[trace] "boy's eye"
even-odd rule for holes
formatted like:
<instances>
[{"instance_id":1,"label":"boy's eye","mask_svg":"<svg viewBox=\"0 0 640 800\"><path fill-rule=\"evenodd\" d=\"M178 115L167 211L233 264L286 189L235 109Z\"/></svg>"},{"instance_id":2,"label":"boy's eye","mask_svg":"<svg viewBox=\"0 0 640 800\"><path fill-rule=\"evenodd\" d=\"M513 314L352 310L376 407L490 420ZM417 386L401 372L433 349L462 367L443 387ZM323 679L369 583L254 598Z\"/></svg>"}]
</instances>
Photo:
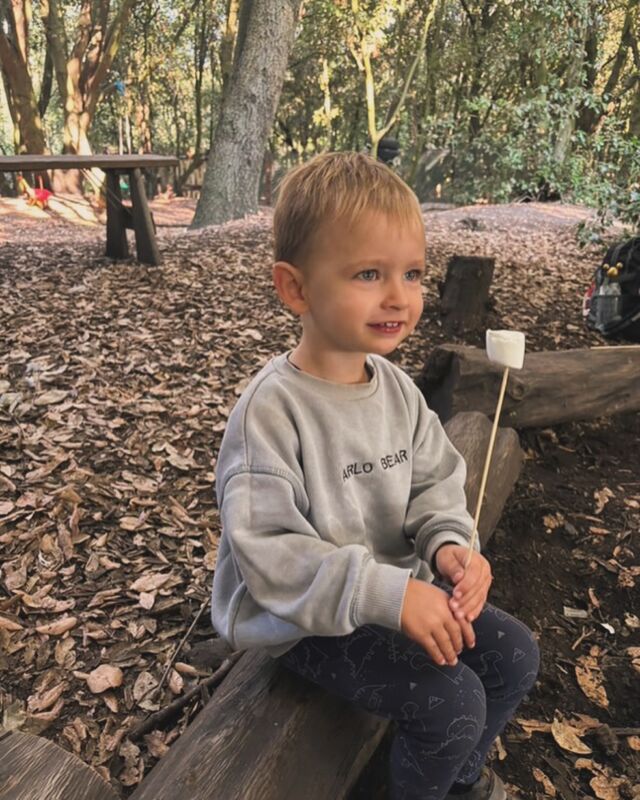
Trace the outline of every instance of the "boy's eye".
<instances>
[{"instance_id":1,"label":"boy's eye","mask_svg":"<svg viewBox=\"0 0 640 800\"><path fill-rule=\"evenodd\" d=\"M358 276L359 277L366 281L371 281L372 277L377 275L377 270L373 269L368 269L360 272Z\"/></svg>"},{"instance_id":2,"label":"boy's eye","mask_svg":"<svg viewBox=\"0 0 640 800\"><path fill-rule=\"evenodd\" d=\"M408 275L412 276L411 280L419 282L421 279L422 275L422 271L419 269L413 269L406 273Z\"/></svg>"}]
</instances>

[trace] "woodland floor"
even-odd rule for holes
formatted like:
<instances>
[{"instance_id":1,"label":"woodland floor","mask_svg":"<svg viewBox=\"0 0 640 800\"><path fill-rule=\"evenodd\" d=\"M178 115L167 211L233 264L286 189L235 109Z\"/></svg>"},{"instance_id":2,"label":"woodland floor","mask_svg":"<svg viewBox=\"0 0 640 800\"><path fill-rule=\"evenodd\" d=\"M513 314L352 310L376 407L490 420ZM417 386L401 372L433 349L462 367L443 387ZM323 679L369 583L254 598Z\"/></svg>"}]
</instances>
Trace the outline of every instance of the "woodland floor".
<instances>
[{"instance_id":1,"label":"woodland floor","mask_svg":"<svg viewBox=\"0 0 640 800\"><path fill-rule=\"evenodd\" d=\"M207 602L220 528L213 489L215 460L228 413L252 375L273 355L296 344L297 320L280 306L270 283L270 211L219 227L188 233L194 200L155 201L153 205L164 262L160 267L110 262L103 256L105 232L86 207L59 200L52 213L29 210L21 200L0 200L0 548L0 693L4 727L42 733L91 763L125 798L197 712L207 693L170 724L135 743L127 738L128 727L169 702L213 670ZM494 765L519 798L640 798L640 414L519 432L527 456L523 472L487 550L495 573L491 601L524 620L539 636L543 662L538 683L501 738ZM529 204L514 206L477 206L425 213L430 265L425 311L418 330L391 358L417 378L429 350L446 339L439 323L436 286L452 253L495 256L497 262L492 292L495 302L486 327L525 330L528 351L607 345L581 325L581 296L603 252L577 248L575 228L588 212L575 206ZM381 800L385 797L386 741L351 794L351 800ZM163 682L164 668L199 611L201 615ZM484 347L480 333L465 342Z\"/></svg>"}]
</instances>

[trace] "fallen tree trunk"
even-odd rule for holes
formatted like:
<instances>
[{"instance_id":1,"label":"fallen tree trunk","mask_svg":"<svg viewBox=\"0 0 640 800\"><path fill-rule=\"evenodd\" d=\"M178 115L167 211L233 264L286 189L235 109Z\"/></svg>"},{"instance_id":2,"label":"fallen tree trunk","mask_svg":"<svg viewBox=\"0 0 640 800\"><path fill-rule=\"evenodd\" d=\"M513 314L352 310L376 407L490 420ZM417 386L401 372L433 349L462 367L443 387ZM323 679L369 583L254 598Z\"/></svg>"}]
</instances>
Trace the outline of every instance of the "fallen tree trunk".
<instances>
[{"instance_id":1,"label":"fallen tree trunk","mask_svg":"<svg viewBox=\"0 0 640 800\"><path fill-rule=\"evenodd\" d=\"M194 721L131 796L130 800L279 800L290 797L311 800L344 800L387 728L388 721L357 710L286 670L262 651L248 651L241 658ZM501 430L497 438L492 473L485 509L479 527L482 541L487 541L518 475L523 458L515 431ZM480 413L460 414L445 427L454 445L468 460L467 492L469 509L473 514L491 427L489 420Z\"/></svg>"},{"instance_id":2,"label":"fallen tree trunk","mask_svg":"<svg viewBox=\"0 0 640 800\"><path fill-rule=\"evenodd\" d=\"M500 423L515 428L542 427L568 421L587 419L640 409L640 346L621 346L562 351L530 353L526 355L523 370L510 372ZM436 348L429 358L418 383L430 407L445 421L462 411L479 411L492 417L497 403L503 368L488 361L485 350L455 345L445 345Z\"/></svg>"}]
</instances>

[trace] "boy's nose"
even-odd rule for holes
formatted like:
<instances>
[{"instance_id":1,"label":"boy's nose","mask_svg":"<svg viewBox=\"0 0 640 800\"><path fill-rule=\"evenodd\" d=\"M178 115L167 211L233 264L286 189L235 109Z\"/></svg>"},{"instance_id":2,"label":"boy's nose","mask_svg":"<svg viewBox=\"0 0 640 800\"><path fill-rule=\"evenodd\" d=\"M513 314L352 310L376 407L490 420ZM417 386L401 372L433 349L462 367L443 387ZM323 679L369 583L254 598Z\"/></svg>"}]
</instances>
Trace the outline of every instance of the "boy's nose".
<instances>
[{"instance_id":1,"label":"boy's nose","mask_svg":"<svg viewBox=\"0 0 640 800\"><path fill-rule=\"evenodd\" d=\"M404 308L408 306L407 293L406 287L402 283L401 281L389 281L385 288L385 294L383 304L386 306L391 306L399 308Z\"/></svg>"}]
</instances>

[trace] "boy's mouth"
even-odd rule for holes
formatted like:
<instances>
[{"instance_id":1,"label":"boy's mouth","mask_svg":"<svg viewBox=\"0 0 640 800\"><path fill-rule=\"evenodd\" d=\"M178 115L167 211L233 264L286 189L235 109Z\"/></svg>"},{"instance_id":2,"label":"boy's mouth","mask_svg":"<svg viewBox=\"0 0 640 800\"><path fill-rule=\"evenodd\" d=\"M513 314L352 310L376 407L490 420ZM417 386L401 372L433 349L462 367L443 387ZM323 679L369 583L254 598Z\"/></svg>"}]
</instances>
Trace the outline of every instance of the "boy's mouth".
<instances>
[{"instance_id":1,"label":"boy's mouth","mask_svg":"<svg viewBox=\"0 0 640 800\"><path fill-rule=\"evenodd\" d=\"M369 324L369 326L380 332L385 333L394 333L399 331L403 324L402 322L396 321L397 322L392 322L373 324Z\"/></svg>"}]
</instances>

